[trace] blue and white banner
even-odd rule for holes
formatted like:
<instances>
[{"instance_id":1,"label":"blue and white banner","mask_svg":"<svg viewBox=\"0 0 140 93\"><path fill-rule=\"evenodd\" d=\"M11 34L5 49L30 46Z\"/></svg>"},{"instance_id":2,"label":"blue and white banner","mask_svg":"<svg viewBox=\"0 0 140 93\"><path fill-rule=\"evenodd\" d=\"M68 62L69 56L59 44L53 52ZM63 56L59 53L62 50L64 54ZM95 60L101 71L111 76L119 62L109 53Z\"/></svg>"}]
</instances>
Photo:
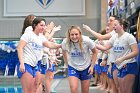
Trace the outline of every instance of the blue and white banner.
<instances>
[{"instance_id":1,"label":"blue and white banner","mask_svg":"<svg viewBox=\"0 0 140 93\"><path fill-rule=\"evenodd\" d=\"M115 0L112 6L112 7L109 8L107 12L107 14L113 11L113 10L117 5L119 1L120 0Z\"/></svg>"},{"instance_id":2,"label":"blue and white banner","mask_svg":"<svg viewBox=\"0 0 140 93\"><path fill-rule=\"evenodd\" d=\"M85 0L4 0L4 16L27 16L29 14L35 14L37 16L78 16L85 15Z\"/></svg>"}]
</instances>

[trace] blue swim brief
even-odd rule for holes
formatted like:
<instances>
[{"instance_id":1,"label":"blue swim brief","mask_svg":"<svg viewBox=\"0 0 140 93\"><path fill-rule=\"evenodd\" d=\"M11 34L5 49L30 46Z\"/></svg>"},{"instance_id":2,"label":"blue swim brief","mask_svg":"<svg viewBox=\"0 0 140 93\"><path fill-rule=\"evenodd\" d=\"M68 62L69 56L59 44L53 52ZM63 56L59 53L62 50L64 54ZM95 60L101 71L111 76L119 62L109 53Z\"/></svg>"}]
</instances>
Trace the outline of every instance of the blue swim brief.
<instances>
[{"instance_id":1,"label":"blue swim brief","mask_svg":"<svg viewBox=\"0 0 140 93\"><path fill-rule=\"evenodd\" d=\"M132 74L137 75L138 73L138 67L137 62L133 62L135 63L127 63L125 68L124 66L122 69L118 70L118 72L117 76L121 78L125 77L127 74Z\"/></svg>"},{"instance_id":2,"label":"blue swim brief","mask_svg":"<svg viewBox=\"0 0 140 93\"><path fill-rule=\"evenodd\" d=\"M99 75L101 74L101 69L99 65L100 64L95 64L94 67L94 72Z\"/></svg>"},{"instance_id":3,"label":"blue swim brief","mask_svg":"<svg viewBox=\"0 0 140 93\"><path fill-rule=\"evenodd\" d=\"M82 71L79 71L68 65L68 76L74 76L80 79L81 80L87 80L92 78L92 74L91 76L88 72L90 66L86 69Z\"/></svg>"},{"instance_id":4,"label":"blue swim brief","mask_svg":"<svg viewBox=\"0 0 140 93\"><path fill-rule=\"evenodd\" d=\"M34 78L36 75L36 69L35 68L37 67L33 67L28 64L24 63L25 69L25 71L29 72ZM21 73L19 70L20 63L18 63L17 66L17 74L18 78L21 78L24 73Z\"/></svg>"},{"instance_id":5,"label":"blue swim brief","mask_svg":"<svg viewBox=\"0 0 140 93\"><path fill-rule=\"evenodd\" d=\"M111 73L109 73L107 74L110 79L113 79L113 71L117 69L116 64L112 63Z\"/></svg>"},{"instance_id":6,"label":"blue swim brief","mask_svg":"<svg viewBox=\"0 0 140 93\"><path fill-rule=\"evenodd\" d=\"M39 60L37 65L35 69L37 71L41 72L41 65L42 61L40 60Z\"/></svg>"}]
</instances>

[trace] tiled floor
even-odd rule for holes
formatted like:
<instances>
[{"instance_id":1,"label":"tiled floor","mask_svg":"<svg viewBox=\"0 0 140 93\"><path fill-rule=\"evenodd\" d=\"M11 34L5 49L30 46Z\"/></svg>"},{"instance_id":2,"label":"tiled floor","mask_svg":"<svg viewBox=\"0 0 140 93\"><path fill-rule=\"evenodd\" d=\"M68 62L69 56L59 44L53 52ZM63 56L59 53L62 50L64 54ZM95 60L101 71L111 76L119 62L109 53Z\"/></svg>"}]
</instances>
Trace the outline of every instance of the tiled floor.
<instances>
[{"instance_id":1,"label":"tiled floor","mask_svg":"<svg viewBox=\"0 0 140 93\"><path fill-rule=\"evenodd\" d=\"M57 80L58 79L54 80L53 84L57 84L55 85L53 85L52 89L52 93L70 93L69 83L68 82L67 78L63 78L65 79ZM90 87L90 92L88 93L107 93L107 92L99 90L97 87ZM81 93L80 90L80 83L79 86L79 93ZM55 86L55 87L54 88L54 86Z\"/></svg>"}]
</instances>

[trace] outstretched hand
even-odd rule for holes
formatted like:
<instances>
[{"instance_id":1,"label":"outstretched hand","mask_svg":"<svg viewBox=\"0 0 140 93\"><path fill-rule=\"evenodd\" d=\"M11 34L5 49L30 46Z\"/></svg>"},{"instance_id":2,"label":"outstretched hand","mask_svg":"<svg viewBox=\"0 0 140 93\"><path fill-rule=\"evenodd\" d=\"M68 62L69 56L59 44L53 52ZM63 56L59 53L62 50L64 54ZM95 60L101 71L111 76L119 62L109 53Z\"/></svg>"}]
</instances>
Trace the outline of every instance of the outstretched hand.
<instances>
[{"instance_id":1,"label":"outstretched hand","mask_svg":"<svg viewBox=\"0 0 140 93\"><path fill-rule=\"evenodd\" d=\"M92 29L87 25L83 24L83 28L87 30L87 31L91 31Z\"/></svg>"},{"instance_id":2,"label":"outstretched hand","mask_svg":"<svg viewBox=\"0 0 140 93\"><path fill-rule=\"evenodd\" d=\"M56 32L60 30L61 30L61 26L60 25L58 26L54 26L53 30L51 31Z\"/></svg>"},{"instance_id":3,"label":"outstretched hand","mask_svg":"<svg viewBox=\"0 0 140 93\"><path fill-rule=\"evenodd\" d=\"M51 32L55 26L54 22L50 22L46 27L46 31L49 32Z\"/></svg>"}]
</instances>

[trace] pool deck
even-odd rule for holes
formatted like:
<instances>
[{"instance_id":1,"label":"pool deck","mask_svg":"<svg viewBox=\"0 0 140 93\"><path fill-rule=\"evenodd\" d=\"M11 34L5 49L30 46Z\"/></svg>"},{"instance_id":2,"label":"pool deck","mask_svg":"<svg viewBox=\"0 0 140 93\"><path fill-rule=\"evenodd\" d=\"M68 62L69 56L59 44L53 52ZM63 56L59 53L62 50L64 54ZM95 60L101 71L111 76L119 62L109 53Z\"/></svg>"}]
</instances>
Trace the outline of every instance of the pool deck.
<instances>
[{"instance_id":1,"label":"pool deck","mask_svg":"<svg viewBox=\"0 0 140 93\"><path fill-rule=\"evenodd\" d=\"M69 83L68 82L67 78L62 78L64 79L55 79L52 84L52 90L51 88L52 92L50 93L70 93ZM90 87L90 89L89 93L107 93L107 92L99 90L99 88L97 87ZM78 91L80 91L77 93L81 93L80 89L81 91L80 87L80 83L79 82L79 87Z\"/></svg>"},{"instance_id":2,"label":"pool deck","mask_svg":"<svg viewBox=\"0 0 140 93\"><path fill-rule=\"evenodd\" d=\"M3 89L3 88L6 89L2 91L9 91L7 90L11 91L18 91L19 89L20 92L16 92L17 93L21 93L21 90L20 82L18 78L16 77L10 76L12 77L0 77L0 88ZM68 78L61 78L59 79L54 79L52 83L51 92L52 93L70 93L69 83L67 79ZM90 89L89 93L108 93L104 91L102 91L97 87L90 87ZM77 93L81 93L80 83L79 82L79 87L78 91L80 91ZM16 86L12 88L13 87L8 87L9 85ZM5 92L8 93L12 93L12 92ZM44 93L46 92L41 92ZM1 90L0 92L1 93ZM13 92L14 93L16 93L14 92Z\"/></svg>"}]
</instances>

